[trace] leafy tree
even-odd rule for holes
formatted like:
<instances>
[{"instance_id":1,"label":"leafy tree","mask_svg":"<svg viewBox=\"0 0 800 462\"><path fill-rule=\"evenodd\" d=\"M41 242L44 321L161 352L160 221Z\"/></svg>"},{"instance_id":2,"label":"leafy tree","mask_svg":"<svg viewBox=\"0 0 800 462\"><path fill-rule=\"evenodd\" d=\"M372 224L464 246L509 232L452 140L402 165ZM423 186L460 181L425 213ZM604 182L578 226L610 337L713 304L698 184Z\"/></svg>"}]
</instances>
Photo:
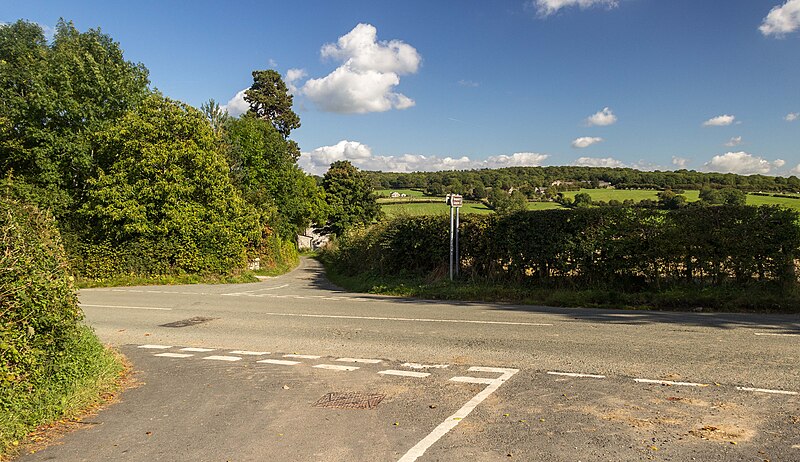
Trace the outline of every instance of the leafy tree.
<instances>
[{"instance_id":1,"label":"leafy tree","mask_svg":"<svg viewBox=\"0 0 800 462\"><path fill-rule=\"evenodd\" d=\"M198 110L158 95L151 95L134 111L130 111L98 135L97 154L110 161L108 168L90 181L87 201L79 212L91 229L90 241L97 243L108 243L117 249L132 245L140 249L159 248L162 252L154 257L165 260L170 270L227 272L244 266L246 245L259 239L258 223L253 209L242 198L229 179L227 165L209 125Z\"/></svg>"},{"instance_id":2,"label":"leafy tree","mask_svg":"<svg viewBox=\"0 0 800 462\"><path fill-rule=\"evenodd\" d=\"M498 188L493 188L489 195L488 204L496 213L504 215L515 212L522 211L527 209L527 198L520 191L515 190L510 194L503 190Z\"/></svg>"},{"instance_id":3,"label":"leafy tree","mask_svg":"<svg viewBox=\"0 0 800 462\"><path fill-rule=\"evenodd\" d=\"M229 121L230 117L227 111L222 109L220 105L213 99L210 99L209 101L201 105L200 109L207 118L211 126L214 133L218 135L222 134L225 124Z\"/></svg>"},{"instance_id":4,"label":"leafy tree","mask_svg":"<svg viewBox=\"0 0 800 462\"><path fill-rule=\"evenodd\" d=\"M591 197L588 193L579 193L574 196L573 205L575 207L589 207L592 205L593 201Z\"/></svg>"},{"instance_id":5,"label":"leafy tree","mask_svg":"<svg viewBox=\"0 0 800 462\"><path fill-rule=\"evenodd\" d=\"M250 104L250 111L259 118L269 121L283 137L287 139L292 129L300 128L300 120L298 116L292 109L293 97L289 92L279 73L273 70L252 71L254 83L245 93L244 100Z\"/></svg>"},{"instance_id":6,"label":"leafy tree","mask_svg":"<svg viewBox=\"0 0 800 462\"><path fill-rule=\"evenodd\" d=\"M39 25L21 21L0 28L0 140L0 176L12 171L41 192L35 202L52 209L58 217L79 205L85 195L87 180L95 175L98 164L91 142L93 135L134 106L147 95L148 71L141 65L125 61L119 45L99 30L77 31L73 24L59 20L53 43L48 45Z\"/></svg>"},{"instance_id":7,"label":"leafy tree","mask_svg":"<svg viewBox=\"0 0 800 462\"><path fill-rule=\"evenodd\" d=\"M742 191L738 189L732 188L725 188L719 191L719 195L720 195L724 204L729 205L745 205L746 201L746 194Z\"/></svg>"},{"instance_id":8,"label":"leafy tree","mask_svg":"<svg viewBox=\"0 0 800 462\"><path fill-rule=\"evenodd\" d=\"M666 209L676 209L681 208L685 206L687 201L685 195L677 194L673 191L668 189L657 194L659 207Z\"/></svg>"},{"instance_id":9,"label":"leafy tree","mask_svg":"<svg viewBox=\"0 0 800 462\"><path fill-rule=\"evenodd\" d=\"M332 164L323 178L323 186L326 192L330 209L328 228L332 233L339 235L345 230L355 225L362 224L368 224L380 216L381 210L367 177L348 161L337 161Z\"/></svg>"},{"instance_id":10,"label":"leafy tree","mask_svg":"<svg viewBox=\"0 0 800 462\"><path fill-rule=\"evenodd\" d=\"M718 191L707 186L704 186L700 191L699 196L700 200L708 204L721 204L723 201Z\"/></svg>"}]
</instances>

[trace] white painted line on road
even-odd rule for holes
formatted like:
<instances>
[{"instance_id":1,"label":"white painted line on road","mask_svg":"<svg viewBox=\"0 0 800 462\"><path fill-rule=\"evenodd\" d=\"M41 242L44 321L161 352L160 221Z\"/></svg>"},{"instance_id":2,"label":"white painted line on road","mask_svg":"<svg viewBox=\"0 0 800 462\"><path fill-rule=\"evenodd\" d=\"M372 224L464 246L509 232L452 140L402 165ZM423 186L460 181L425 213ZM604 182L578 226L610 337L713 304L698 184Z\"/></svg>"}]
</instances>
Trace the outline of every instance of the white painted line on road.
<instances>
[{"instance_id":1,"label":"white painted line on road","mask_svg":"<svg viewBox=\"0 0 800 462\"><path fill-rule=\"evenodd\" d=\"M474 367L470 367L467 371L474 372L502 373L500 374L513 373L511 374L518 372L518 369L506 368L488 367L484 367L476 366Z\"/></svg>"},{"instance_id":2,"label":"white painted line on road","mask_svg":"<svg viewBox=\"0 0 800 462\"><path fill-rule=\"evenodd\" d=\"M255 351L239 350L235 350L230 352L232 354L244 355L249 356L258 356L267 355L271 353L269 352L259 352Z\"/></svg>"},{"instance_id":3,"label":"white painted line on road","mask_svg":"<svg viewBox=\"0 0 800 462\"><path fill-rule=\"evenodd\" d=\"M138 348L147 349L167 349L172 348L172 346L162 345L150 344L146 344L148 345L142 345L138 346Z\"/></svg>"},{"instance_id":4,"label":"white painted line on road","mask_svg":"<svg viewBox=\"0 0 800 462\"><path fill-rule=\"evenodd\" d=\"M206 360L211 360L226 361L231 362L238 361L242 359L241 357L232 356L212 355L213 356L209 356L202 358Z\"/></svg>"},{"instance_id":5,"label":"white painted line on road","mask_svg":"<svg viewBox=\"0 0 800 462\"><path fill-rule=\"evenodd\" d=\"M359 369L359 367L355 366L332 365L328 364L320 364L311 367L330 370L345 371L353 371Z\"/></svg>"},{"instance_id":6,"label":"white painted line on road","mask_svg":"<svg viewBox=\"0 0 800 462\"><path fill-rule=\"evenodd\" d=\"M412 363L407 362L402 364L401 366L410 368L415 369L443 369L448 367L449 365L445 364L427 365L426 364Z\"/></svg>"},{"instance_id":7,"label":"white painted line on road","mask_svg":"<svg viewBox=\"0 0 800 462\"><path fill-rule=\"evenodd\" d=\"M396 370L385 370L383 371L379 371L378 374L386 375L401 376L418 378L422 378L427 377L431 375L430 373L426 373L410 371Z\"/></svg>"},{"instance_id":8,"label":"white painted line on road","mask_svg":"<svg viewBox=\"0 0 800 462\"><path fill-rule=\"evenodd\" d=\"M205 348L187 347L189 348L181 348L180 351L195 352L208 352L215 351L215 349Z\"/></svg>"},{"instance_id":9,"label":"white painted line on road","mask_svg":"<svg viewBox=\"0 0 800 462\"><path fill-rule=\"evenodd\" d=\"M571 373L559 372L549 371L546 373L550 375L563 376L579 378L591 378L604 379L607 377L604 375L585 374L581 373Z\"/></svg>"},{"instance_id":10,"label":"white painted line on road","mask_svg":"<svg viewBox=\"0 0 800 462\"><path fill-rule=\"evenodd\" d=\"M291 366L299 364L301 364L301 362L297 361L279 360L273 359L267 359L258 361L256 362L258 363L273 364L278 365L282 365Z\"/></svg>"},{"instance_id":11,"label":"white painted line on road","mask_svg":"<svg viewBox=\"0 0 800 462\"><path fill-rule=\"evenodd\" d=\"M173 308L155 307L151 307L129 306L107 305L83 304L81 302L80 307L103 308L107 308L130 309L149 310L164 311L171 311Z\"/></svg>"},{"instance_id":12,"label":"white painted line on road","mask_svg":"<svg viewBox=\"0 0 800 462\"><path fill-rule=\"evenodd\" d=\"M306 359L317 359L321 358L321 356L315 355L295 354L286 354L282 356L285 357L289 358Z\"/></svg>"},{"instance_id":13,"label":"white painted line on road","mask_svg":"<svg viewBox=\"0 0 800 462\"><path fill-rule=\"evenodd\" d=\"M398 462L412 462L416 460L424 454L426 450L452 429L458 425L460 421L468 416L474 409L508 380L519 370L515 369L501 369L505 371L501 376L493 380L493 382L476 395L454 414L449 417L435 428L432 432L410 449ZM486 369L489 368L470 368L470 370ZM498 370L498 368L491 368Z\"/></svg>"},{"instance_id":14,"label":"white painted line on road","mask_svg":"<svg viewBox=\"0 0 800 462\"><path fill-rule=\"evenodd\" d=\"M708 387L709 384L698 383L686 382L677 382L664 380L642 379L635 379L633 380L639 383L657 384L675 386L680 386L703 387Z\"/></svg>"},{"instance_id":15,"label":"white painted line on road","mask_svg":"<svg viewBox=\"0 0 800 462\"><path fill-rule=\"evenodd\" d=\"M156 356L161 357L180 358L185 358L194 356L193 354L189 354L171 353L161 353L153 355Z\"/></svg>"},{"instance_id":16,"label":"white painted line on road","mask_svg":"<svg viewBox=\"0 0 800 462\"><path fill-rule=\"evenodd\" d=\"M373 359L353 358L338 358L340 359L336 359L336 361L341 362L362 363L373 364L377 364L382 362L382 360L378 359Z\"/></svg>"},{"instance_id":17,"label":"white painted line on road","mask_svg":"<svg viewBox=\"0 0 800 462\"><path fill-rule=\"evenodd\" d=\"M768 389L757 388L741 387L735 387L739 390L744 391L764 393L775 394L790 395L794 396L800 394L800 393L791 391L780 390Z\"/></svg>"},{"instance_id":18,"label":"white painted line on road","mask_svg":"<svg viewBox=\"0 0 800 462\"><path fill-rule=\"evenodd\" d=\"M468 377L464 376L459 376L455 377L451 377L450 381L467 383L480 384L492 384L497 379L487 378Z\"/></svg>"},{"instance_id":19,"label":"white painted line on road","mask_svg":"<svg viewBox=\"0 0 800 462\"><path fill-rule=\"evenodd\" d=\"M489 321L469 320L447 319L415 318L383 317L367 316L334 315L289 313L262 312L262 315L274 316L295 317L320 318L333 319L355 319L385 321L416 322L424 322L447 323L499 325L526 326L542 327L547 326L553 326L553 324L547 323L505 322L507 321Z\"/></svg>"},{"instance_id":20,"label":"white painted line on road","mask_svg":"<svg viewBox=\"0 0 800 462\"><path fill-rule=\"evenodd\" d=\"M290 285L288 284L283 284L283 285L266 288L261 289L257 289L249 291L230 293L225 293L220 295L227 296L237 296L241 295L252 296L258 296L255 292L261 292L275 290L287 287Z\"/></svg>"},{"instance_id":21,"label":"white painted line on road","mask_svg":"<svg viewBox=\"0 0 800 462\"><path fill-rule=\"evenodd\" d=\"M800 337L800 334L786 333L755 333L756 336L772 336L791 337Z\"/></svg>"}]
</instances>

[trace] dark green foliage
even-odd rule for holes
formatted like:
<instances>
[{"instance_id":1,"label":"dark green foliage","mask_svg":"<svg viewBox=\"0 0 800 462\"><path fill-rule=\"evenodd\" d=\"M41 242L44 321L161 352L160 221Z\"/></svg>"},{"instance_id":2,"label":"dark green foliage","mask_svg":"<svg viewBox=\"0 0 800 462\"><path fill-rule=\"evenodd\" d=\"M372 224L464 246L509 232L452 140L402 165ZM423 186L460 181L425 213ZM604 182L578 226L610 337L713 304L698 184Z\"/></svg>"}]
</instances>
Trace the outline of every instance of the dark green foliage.
<instances>
[{"instance_id":1,"label":"dark green foliage","mask_svg":"<svg viewBox=\"0 0 800 462\"><path fill-rule=\"evenodd\" d=\"M323 186L330 206L328 225L329 230L335 234L340 234L345 230L354 226L370 224L381 215L381 210L367 177L348 161L337 161L332 164L323 179Z\"/></svg>"},{"instance_id":2,"label":"dark green foliage","mask_svg":"<svg viewBox=\"0 0 800 462\"><path fill-rule=\"evenodd\" d=\"M96 387L101 375L109 373L113 376L121 370L119 364L109 355L91 332L79 323L83 316L66 265L58 231L49 215L10 199L4 190L0 197L0 304L0 454L14 441L44 421L55 419L72 406L81 405L80 400L71 400L73 393L85 394L84 388ZM91 393L96 399L98 391Z\"/></svg>"},{"instance_id":3,"label":"dark green foliage","mask_svg":"<svg viewBox=\"0 0 800 462\"><path fill-rule=\"evenodd\" d=\"M270 122L283 137L287 138L292 130L300 127L300 119L292 109L293 97L289 92L279 73L273 70L252 71L254 83L245 93L244 100L250 104L250 112L260 118Z\"/></svg>"},{"instance_id":4,"label":"dark green foliage","mask_svg":"<svg viewBox=\"0 0 800 462\"><path fill-rule=\"evenodd\" d=\"M493 188L489 195L488 201L488 205L499 214L507 214L521 211L527 209L527 197L518 190L514 190L510 193L500 188Z\"/></svg>"},{"instance_id":5,"label":"dark green foliage","mask_svg":"<svg viewBox=\"0 0 800 462\"><path fill-rule=\"evenodd\" d=\"M611 289L626 291L659 290L678 285L746 287L769 285L777 290L792 290L797 286L794 259L800 250L800 228L798 224L798 212L776 207L719 206L715 207L687 207L668 211L644 208L586 208L522 212L507 215L469 216L463 222L461 237L462 274L475 280L526 282L551 286ZM357 235L345 234L331 262L346 261L355 248L364 245L372 249L369 254L360 253L343 271L350 267L353 272L376 271L387 275L409 270L424 278L446 263L448 227L446 219L426 217L401 217ZM357 236L370 236L368 242Z\"/></svg>"}]
</instances>

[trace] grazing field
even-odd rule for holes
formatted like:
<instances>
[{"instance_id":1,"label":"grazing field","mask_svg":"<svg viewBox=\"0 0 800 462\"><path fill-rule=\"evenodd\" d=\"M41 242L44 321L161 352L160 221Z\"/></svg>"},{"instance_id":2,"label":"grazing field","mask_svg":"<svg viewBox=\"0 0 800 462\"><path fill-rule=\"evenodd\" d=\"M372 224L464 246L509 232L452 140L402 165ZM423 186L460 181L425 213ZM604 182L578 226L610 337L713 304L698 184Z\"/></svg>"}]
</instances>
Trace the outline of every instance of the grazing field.
<instances>
[{"instance_id":1,"label":"grazing field","mask_svg":"<svg viewBox=\"0 0 800 462\"><path fill-rule=\"evenodd\" d=\"M603 201L607 202L611 200L617 200L621 202L629 199L638 202L646 199L657 200L657 195L659 191L655 190L628 190L606 189L582 189L579 191L565 191L563 196L572 198L579 193L588 193L594 201ZM699 200L699 190L687 190L683 195L691 202Z\"/></svg>"},{"instance_id":2,"label":"grazing field","mask_svg":"<svg viewBox=\"0 0 800 462\"><path fill-rule=\"evenodd\" d=\"M800 197L796 199L794 198L760 196L749 194L747 197L747 205L778 205L793 209L800 210Z\"/></svg>"},{"instance_id":3,"label":"grazing field","mask_svg":"<svg viewBox=\"0 0 800 462\"><path fill-rule=\"evenodd\" d=\"M390 197L392 192L397 192L401 194L405 194L409 197L413 197L417 198L420 197L424 197L424 193L422 191L409 189L384 189L382 190L375 190L375 193L380 197Z\"/></svg>"}]
</instances>

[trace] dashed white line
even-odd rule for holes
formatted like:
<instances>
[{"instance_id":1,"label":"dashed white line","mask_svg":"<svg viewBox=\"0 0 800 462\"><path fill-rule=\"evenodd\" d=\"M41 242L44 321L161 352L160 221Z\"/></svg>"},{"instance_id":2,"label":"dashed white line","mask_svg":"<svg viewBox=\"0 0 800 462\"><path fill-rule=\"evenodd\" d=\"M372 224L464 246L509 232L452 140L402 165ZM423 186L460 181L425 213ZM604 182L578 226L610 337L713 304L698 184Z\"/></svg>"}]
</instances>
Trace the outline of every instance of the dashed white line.
<instances>
[{"instance_id":1,"label":"dashed white line","mask_svg":"<svg viewBox=\"0 0 800 462\"><path fill-rule=\"evenodd\" d=\"M289 358L306 359L318 359L322 357L317 355L296 354L286 354L282 356L285 357Z\"/></svg>"},{"instance_id":2,"label":"dashed white line","mask_svg":"<svg viewBox=\"0 0 800 462\"><path fill-rule=\"evenodd\" d=\"M270 354L270 352L249 351L247 350L235 350L230 352L232 354L242 355L249 356L261 356Z\"/></svg>"},{"instance_id":3,"label":"dashed white line","mask_svg":"<svg viewBox=\"0 0 800 462\"><path fill-rule=\"evenodd\" d=\"M132 309L143 310L167 311L171 311L171 308L159 307L152 307L130 306L107 305L83 304L80 304L81 307L102 308Z\"/></svg>"},{"instance_id":4,"label":"dashed white line","mask_svg":"<svg viewBox=\"0 0 800 462\"><path fill-rule=\"evenodd\" d=\"M359 367L355 366L334 365L328 364L320 364L311 367L330 370L343 371L353 371L359 369Z\"/></svg>"},{"instance_id":5,"label":"dashed white line","mask_svg":"<svg viewBox=\"0 0 800 462\"><path fill-rule=\"evenodd\" d=\"M604 379L607 377L604 375L587 374L579 373L571 373L561 372L549 371L546 373L550 375L563 376L579 378L591 378Z\"/></svg>"},{"instance_id":6,"label":"dashed white line","mask_svg":"<svg viewBox=\"0 0 800 462\"><path fill-rule=\"evenodd\" d=\"M753 335L760 336L771 336L790 337L800 337L800 334L788 333L756 333Z\"/></svg>"},{"instance_id":7,"label":"dashed white line","mask_svg":"<svg viewBox=\"0 0 800 462\"><path fill-rule=\"evenodd\" d=\"M408 451L398 462L413 462L423 455L425 451L453 428L458 425L461 420L465 418L482 402L515 374L520 370L517 369L472 367L468 370L473 371L481 371L486 372L490 370L497 371L503 371L501 376L493 380L493 382L476 395L467 403L461 408L439 425L428 435Z\"/></svg>"},{"instance_id":8,"label":"dashed white line","mask_svg":"<svg viewBox=\"0 0 800 462\"><path fill-rule=\"evenodd\" d=\"M181 348L180 351L195 352L208 352L215 351L215 349L207 348L206 348L186 347L188 348Z\"/></svg>"},{"instance_id":9,"label":"dashed white line","mask_svg":"<svg viewBox=\"0 0 800 462\"><path fill-rule=\"evenodd\" d=\"M152 344L148 344L146 345L142 345L138 346L138 348L147 349L167 349L172 348L172 346L162 345Z\"/></svg>"},{"instance_id":10,"label":"dashed white line","mask_svg":"<svg viewBox=\"0 0 800 462\"><path fill-rule=\"evenodd\" d=\"M781 390L767 389L757 388L741 387L737 387L736 386L737 390L745 391L762 393L775 394L788 395L795 396L799 394L798 392Z\"/></svg>"},{"instance_id":11,"label":"dashed white line","mask_svg":"<svg viewBox=\"0 0 800 462\"><path fill-rule=\"evenodd\" d=\"M299 364L301 364L301 362L297 361L281 360L273 359L267 359L258 361L256 362L258 363L273 364L278 365L282 365L291 366Z\"/></svg>"},{"instance_id":12,"label":"dashed white line","mask_svg":"<svg viewBox=\"0 0 800 462\"><path fill-rule=\"evenodd\" d=\"M215 355L211 355L213 356L209 356L202 358L206 360L211 360L226 361L231 362L238 361L242 359L241 357L231 356Z\"/></svg>"},{"instance_id":13,"label":"dashed white line","mask_svg":"<svg viewBox=\"0 0 800 462\"><path fill-rule=\"evenodd\" d=\"M394 370L384 370L377 373L384 375L401 376L418 378L422 378L427 377L431 375L430 373L416 372L412 371Z\"/></svg>"},{"instance_id":14,"label":"dashed white line","mask_svg":"<svg viewBox=\"0 0 800 462\"><path fill-rule=\"evenodd\" d=\"M662 385L679 386L702 387L708 387L709 384L698 383L686 382L679 382L663 380L644 379L640 379L637 378L633 380L639 383L658 384Z\"/></svg>"},{"instance_id":15,"label":"dashed white line","mask_svg":"<svg viewBox=\"0 0 800 462\"><path fill-rule=\"evenodd\" d=\"M373 364L377 364L382 362L382 360L378 359L374 359L354 358L339 358L335 361L342 362L360 363Z\"/></svg>"},{"instance_id":16,"label":"dashed white line","mask_svg":"<svg viewBox=\"0 0 800 462\"><path fill-rule=\"evenodd\" d=\"M191 357L194 355L192 354L169 353L160 353L158 354L153 355L156 356L161 357L180 358L184 358Z\"/></svg>"},{"instance_id":17,"label":"dashed white line","mask_svg":"<svg viewBox=\"0 0 800 462\"><path fill-rule=\"evenodd\" d=\"M295 313L261 312L262 315L274 316L293 317L321 318L332 319L354 319L384 321L415 322L450 323L469 324L503 325L543 327L552 326L554 324L546 323L508 322L504 321L489 321L471 320L449 319L415 318L386 317L364 316L338 315L309 314Z\"/></svg>"}]
</instances>

